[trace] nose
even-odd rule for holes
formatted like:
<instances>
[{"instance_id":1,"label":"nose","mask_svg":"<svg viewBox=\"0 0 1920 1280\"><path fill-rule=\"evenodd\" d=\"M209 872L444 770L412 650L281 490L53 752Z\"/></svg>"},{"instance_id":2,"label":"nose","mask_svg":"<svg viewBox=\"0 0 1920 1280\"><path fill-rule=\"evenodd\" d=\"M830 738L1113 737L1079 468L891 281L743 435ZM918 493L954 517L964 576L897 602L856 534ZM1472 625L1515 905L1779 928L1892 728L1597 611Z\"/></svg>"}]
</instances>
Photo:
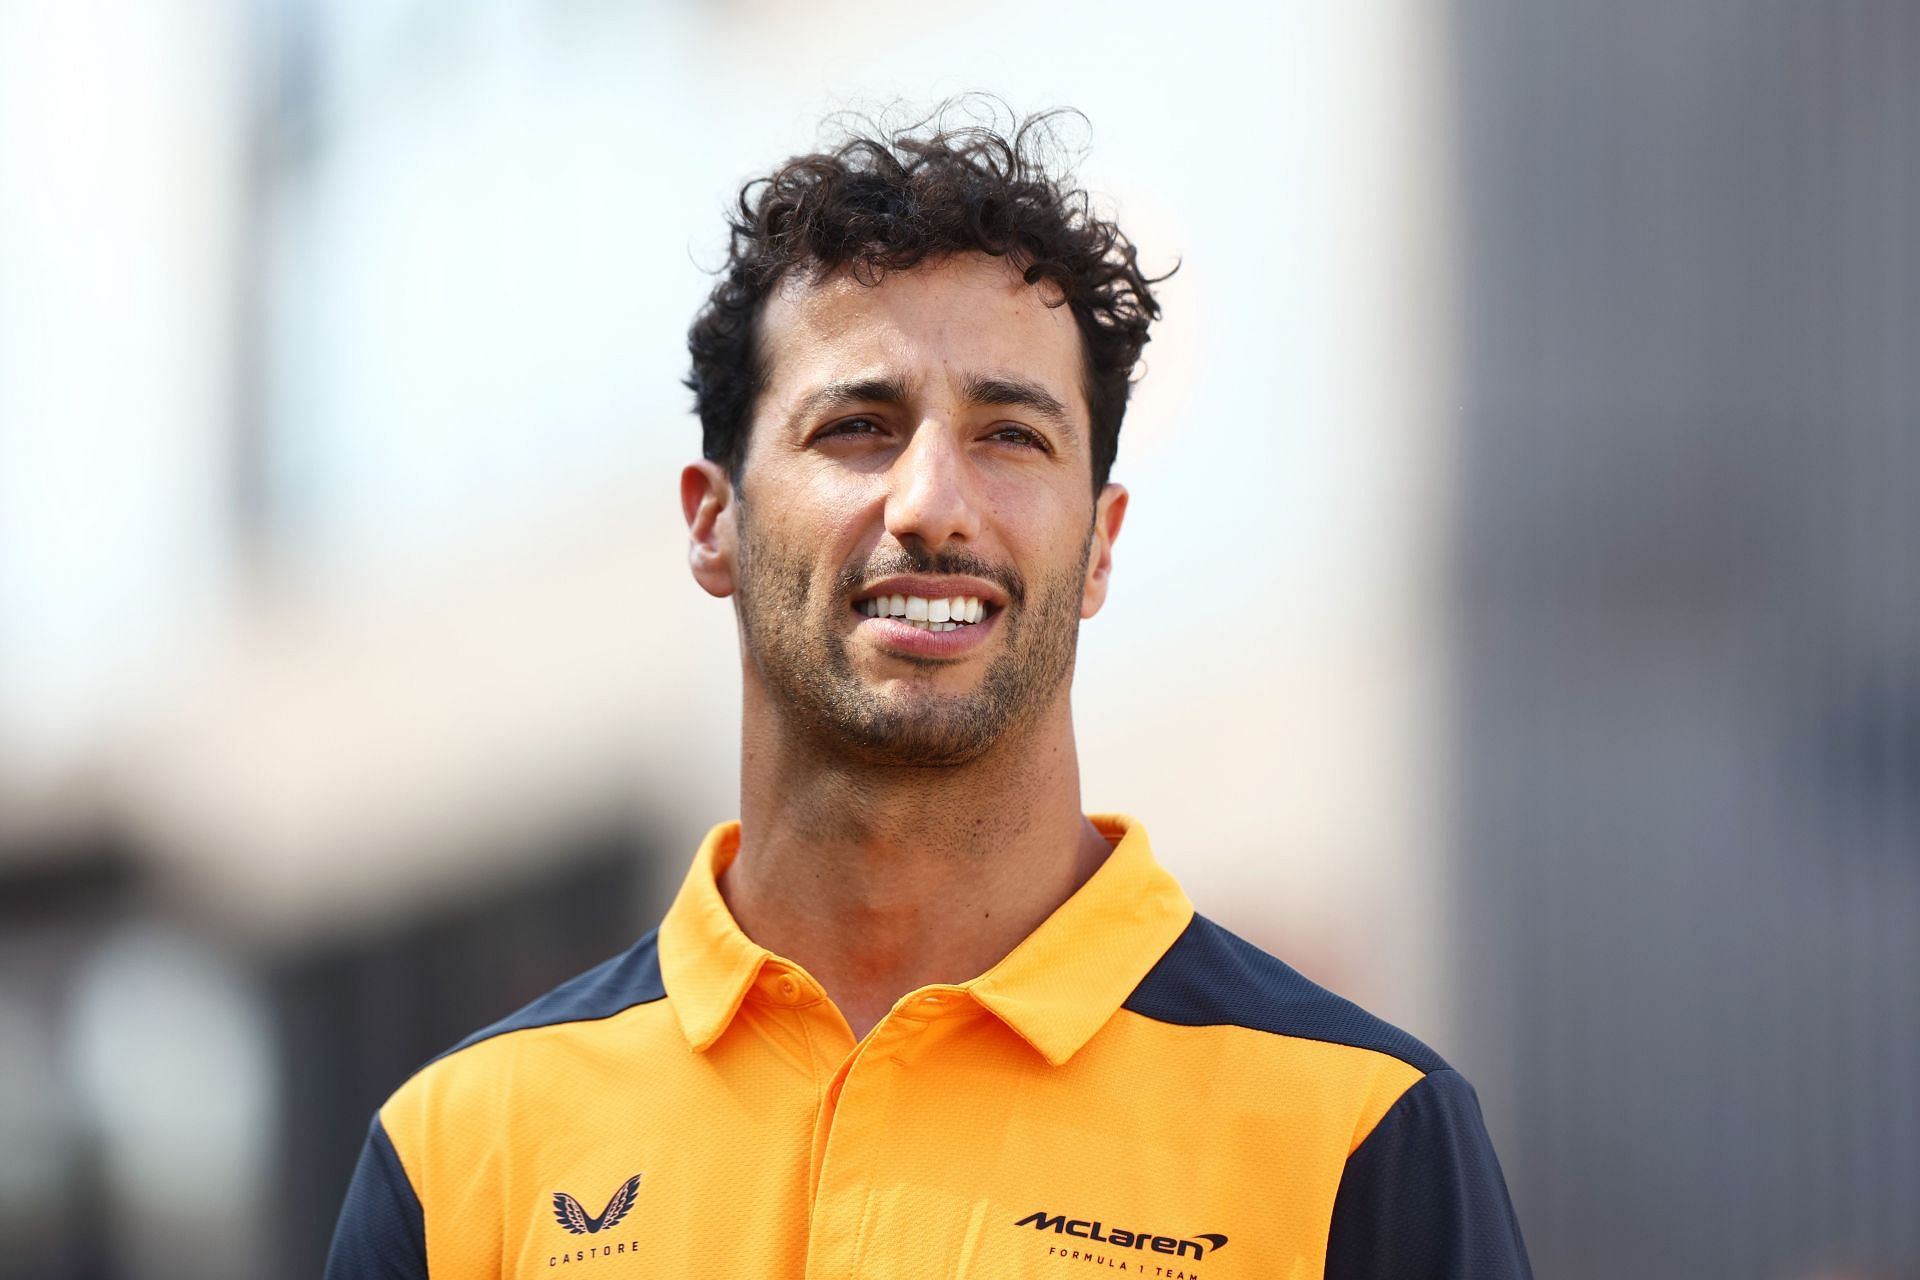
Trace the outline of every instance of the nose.
<instances>
[{"instance_id":1,"label":"nose","mask_svg":"<svg viewBox=\"0 0 1920 1280\"><path fill-rule=\"evenodd\" d=\"M915 430L905 449L897 456L889 473L890 486L886 502L885 523L888 532L900 542L914 536L931 549L945 546L949 541L974 542L980 532L980 515L966 457L958 442L936 422L927 422Z\"/></svg>"}]
</instances>

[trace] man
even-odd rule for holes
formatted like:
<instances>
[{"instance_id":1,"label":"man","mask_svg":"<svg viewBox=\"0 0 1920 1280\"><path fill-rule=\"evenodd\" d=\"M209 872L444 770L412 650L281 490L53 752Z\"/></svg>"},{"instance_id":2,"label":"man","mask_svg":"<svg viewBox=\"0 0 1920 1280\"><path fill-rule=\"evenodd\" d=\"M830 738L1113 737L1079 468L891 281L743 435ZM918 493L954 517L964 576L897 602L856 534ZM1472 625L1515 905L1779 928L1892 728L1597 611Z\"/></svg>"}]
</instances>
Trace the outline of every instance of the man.
<instances>
[{"instance_id":1,"label":"man","mask_svg":"<svg viewBox=\"0 0 1920 1280\"><path fill-rule=\"evenodd\" d=\"M694 579L736 607L744 688L741 820L714 829L656 933L426 1066L380 1110L349 1193L329 1264L332 1277L519 1276L581 1266L600 1276L1041 1276L1085 1264L1146 1276L1512 1277L1528 1274L1520 1236L1470 1087L1430 1051L1197 915L1130 818L1081 814L1069 693L1078 624L1101 609L1129 496L1108 480L1131 374L1157 306L1129 241L1043 164L1032 125L1006 138L978 129L859 139L792 162L742 192L726 270L689 335L705 456L681 476Z\"/></svg>"}]
</instances>

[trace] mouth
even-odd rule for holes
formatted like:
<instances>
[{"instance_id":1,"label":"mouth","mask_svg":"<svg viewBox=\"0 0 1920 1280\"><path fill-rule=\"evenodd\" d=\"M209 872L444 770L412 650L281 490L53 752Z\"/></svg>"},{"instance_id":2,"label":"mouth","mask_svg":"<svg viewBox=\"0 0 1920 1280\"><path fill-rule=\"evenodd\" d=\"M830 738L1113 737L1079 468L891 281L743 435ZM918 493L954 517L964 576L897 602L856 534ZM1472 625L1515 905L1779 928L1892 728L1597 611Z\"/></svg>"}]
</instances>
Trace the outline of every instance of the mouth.
<instances>
[{"instance_id":1,"label":"mouth","mask_svg":"<svg viewBox=\"0 0 1920 1280\"><path fill-rule=\"evenodd\" d=\"M856 595L849 605L858 619L857 632L894 655L920 659L957 659L977 651L990 636L1006 606L1006 596L989 580L968 576L907 575L872 582Z\"/></svg>"},{"instance_id":2,"label":"mouth","mask_svg":"<svg viewBox=\"0 0 1920 1280\"><path fill-rule=\"evenodd\" d=\"M868 618L893 618L917 629L943 633L977 625L997 609L978 596L928 597L890 592L854 601L855 611Z\"/></svg>"}]
</instances>

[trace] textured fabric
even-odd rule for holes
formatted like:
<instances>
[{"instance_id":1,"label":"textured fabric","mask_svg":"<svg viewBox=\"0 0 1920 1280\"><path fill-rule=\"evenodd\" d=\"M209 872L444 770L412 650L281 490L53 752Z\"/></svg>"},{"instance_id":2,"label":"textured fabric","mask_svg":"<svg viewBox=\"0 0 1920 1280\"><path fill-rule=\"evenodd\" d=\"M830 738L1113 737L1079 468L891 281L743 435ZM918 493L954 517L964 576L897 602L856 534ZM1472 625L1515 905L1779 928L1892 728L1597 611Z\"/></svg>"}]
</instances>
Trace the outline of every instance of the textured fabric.
<instances>
[{"instance_id":1,"label":"textured fabric","mask_svg":"<svg viewBox=\"0 0 1920 1280\"><path fill-rule=\"evenodd\" d=\"M1127 818L1092 817L1116 847L1090 881L989 972L959 988L1056 1065L1064 1063L1102 1026L1193 917L1193 908L1172 878L1154 862L1144 830ZM751 941L740 931L716 886L718 877L738 850L738 826L729 822L710 835L661 928L662 976L688 1040L698 1051L710 1047L727 1028L749 990L770 964L800 976L799 970Z\"/></svg>"},{"instance_id":2,"label":"textured fabric","mask_svg":"<svg viewBox=\"0 0 1920 1280\"><path fill-rule=\"evenodd\" d=\"M1328 1280L1441 1280L1454 1277L1484 1277L1494 1280L1531 1276L1530 1266L1497 1160L1484 1128L1474 1090L1456 1071L1438 1069L1407 1091L1350 1159L1333 1211L1325 1275Z\"/></svg>"},{"instance_id":3,"label":"textured fabric","mask_svg":"<svg viewBox=\"0 0 1920 1280\"><path fill-rule=\"evenodd\" d=\"M426 1280L427 1265L421 1204L377 1116L365 1141L332 1242L325 1273L327 1280Z\"/></svg>"},{"instance_id":4,"label":"textured fabric","mask_svg":"<svg viewBox=\"0 0 1920 1280\"><path fill-rule=\"evenodd\" d=\"M550 1025L591 1022L613 1016L634 1006L660 1000L665 996L658 962L657 929L647 934L627 951L566 982L512 1014L469 1036L440 1057L457 1053L493 1036Z\"/></svg>"},{"instance_id":5,"label":"textured fabric","mask_svg":"<svg viewBox=\"0 0 1920 1280\"><path fill-rule=\"evenodd\" d=\"M398 1090L379 1114L393 1154L390 1171L357 1177L341 1227L333 1277L407 1275L418 1250L359 1205L376 1191L412 1193L429 1273L437 1277L533 1276L584 1265L602 1277L1022 1277L1088 1266L1150 1277L1319 1277L1337 1197L1378 1124L1444 1065L1427 1050L1203 919L1153 857L1144 830L1124 817L1092 818L1114 847L1101 869L1010 954L978 979L911 992L860 1043L812 976L747 939L727 911L716 881L739 847L736 823L711 832L656 936L438 1057Z\"/></svg>"},{"instance_id":6,"label":"textured fabric","mask_svg":"<svg viewBox=\"0 0 1920 1280\"><path fill-rule=\"evenodd\" d=\"M1425 1073L1446 1067L1443 1060L1418 1040L1313 983L1288 966L1198 915L1169 952L1125 1002L1126 1009L1166 1022L1192 1026L1231 1025L1370 1050L1392 1056Z\"/></svg>"}]
</instances>

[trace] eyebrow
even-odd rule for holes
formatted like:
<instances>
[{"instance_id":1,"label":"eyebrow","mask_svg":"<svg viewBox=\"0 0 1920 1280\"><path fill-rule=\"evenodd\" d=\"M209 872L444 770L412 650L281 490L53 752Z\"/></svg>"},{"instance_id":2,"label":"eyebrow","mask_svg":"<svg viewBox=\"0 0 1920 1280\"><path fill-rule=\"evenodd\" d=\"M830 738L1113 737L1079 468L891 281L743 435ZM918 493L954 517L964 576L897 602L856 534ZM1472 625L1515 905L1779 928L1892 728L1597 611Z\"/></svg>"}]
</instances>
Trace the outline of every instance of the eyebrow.
<instances>
[{"instance_id":1,"label":"eyebrow","mask_svg":"<svg viewBox=\"0 0 1920 1280\"><path fill-rule=\"evenodd\" d=\"M1066 404L1040 384L1013 375L976 373L965 376L961 389L963 399L972 404L1024 408L1077 442L1078 436ZM904 375L894 373L830 382L802 397L789 419L796 424L822 412L861 405L904 405L912 398L912 385Z\"/></svg>"},{"instance_id":2,"label":"eyebrow","mask_svg":"<svg viewBox=\"0 0 1920 1280\"><path fill-rule=\"evenodd\" d=\"M822 411L868 404L900 405L910 400L911 388L906 378L898 374L885 374L870 377L830 382L803 397L794 410L790 420L798 423Z\"/></svg>"},{"instance_id":3,"label":"eyebrow","mask_svg":"<svg viewBox=\"0 0 1920 1280\"><path fill-rule=\"evenodd\" d=\"M1043 386L1025 379L1003 374L986 375L969 374L963 382L963 397L976 404L1023 408L1043 419L1077 442L1077 434L1066 405Z\"/></svg>"}]
</instances>

